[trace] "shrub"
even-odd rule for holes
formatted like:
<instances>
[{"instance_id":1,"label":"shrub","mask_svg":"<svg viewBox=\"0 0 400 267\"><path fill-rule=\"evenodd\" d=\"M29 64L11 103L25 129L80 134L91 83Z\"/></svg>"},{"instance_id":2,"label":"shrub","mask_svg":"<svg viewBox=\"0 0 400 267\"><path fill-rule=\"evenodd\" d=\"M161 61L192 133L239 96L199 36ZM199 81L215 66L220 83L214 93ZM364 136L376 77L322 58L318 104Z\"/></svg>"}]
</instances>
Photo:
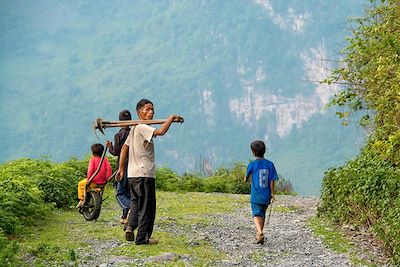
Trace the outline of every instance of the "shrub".
<instances>
[{"instance_id":1,"label":"shrub","mask_svg":"<svg viewBox=\"0 0 400 267\"><path fill-rule=\"evenodd\" d=\"M76 203L77 187L78 181L86 176L89 157L86 157L83 161L73 158L64 163L54 163L46 159L21 159L5 163L0 165L0 226L6 234L13 234L18 232L24 226L40 220L45 216L52 206L63 208L71 206ZM112 157L109 162L115 165L117 159Z\"/></svg>"},{"instance_id":2,"label":"shrub","mask_svg":"<svg viewBox=\"0 0 400 267\"><path fill-rule=\"evenodd\" d=\"M280 175L279 176L278 174L279 178L276 182L275 180L275 190L276 194L295 195L297 194L293 191L293 187L290 181L291 180L286 179Z\"/></svg>"},{"instance_id":3,"label":"shrub","mask_svg":"<svg viewBox=\"0 0 400 267\"><path fill-rule=\"evenodd\" d=\"M63 163L64 166L69 167L75 170L76 171L76 175L81 178L86 177L87 173L88 163L89 165L90 156L86 156L84 159L80 160L78 158L74 157L70 158L71 159Z\"/></svg>"},{"instance_id":4,"label":"shrub","mask_svg":"<svg viewBox=\"0 0 400 267\"><path fill-rule=\"evenodd\" d=\"M17 232L25 225L29 225L43 218L49 210L49 206L44 203L43 192L31 181L29 177L22 175L14 175L1 172L0 189L0 228L2 228L6 234L13 234Z\"/></svg>"},{"instance_id":5,"label":"shrub","mask_svg":"<svg viewBox=\"0 0 400 267\"><path fill-rule=\"evenodd\" d=\"M203 178L203 182L204 186L203 185L204 191L209 193L212 192L216 192L227 193L227 181L223 178L225 177L221 176L214 175L214 176Z\"/></svg>"},{"instance_id":6,"label":"shrub","mask_svg":"<svg viewBox=\"0 0 400 267\"><path fill-rule=\"evenodd\" d=\"M246 194L250 193L251 184L243 181L246 165L242 162L233 164L235 165L231 168L220 168L211 176L203 178L198 175L190 173L186 173L181 177L168 168L163 167L156 170L156 185L157 189L167 191L201 192L218 192L223 193ZM275 184L275 192L278 194L294 194L290 181L280 176L279 180Z\"/></svg>"},{"instance_id":7,"label":"shrub","mask_svg":"<svg viewBox=\"0 0 400 267\"><path fill-rule=\"evenodd\" d=\"M339 168L332 168L326 172L323 180L322 197L323 201L319 213L328 217L339 223L350 223L371 228L385 244L388 249L392 252L393 259L396 263L400 263L400 194L400 170L392 166L389 161L382 160L381 157L375 155L368 145L358 157L348 162L343 166Z\"/></svg>"},{"instance_id":8,"label":"shrub","mask_svg":"<svg viewBox=\"0 0 400 267\"><path fill-rule=\"evenodd\" d=\"M12 161L0 166L1 170L8 175L15 176L21 175L28 177L30 182L36 184L39 189L43 191L43 199L47 202L55 204L56 207L68 207L75 202L76 196L77 184L78 180L83 178L81 169L76 169L70 166L73 164L67 162L64 164L52 163L50 160L40 159L35 160L31 159L19 159L21 160ZM75 168L78 164L78 163L75 164Z\"/></svg>"},{"instance_id":9,"label":"shrub","mask_svg":"<svg viewBox=\"0 0 400 267\"><path fill-rule=\"evenodd\" d=\"M77 184L79 180L83 178L80 173L73 168L67 166L63 164L54 164L45 171L40 176L36 176L36 183L40 189L44 191L44 200L50 203L54 203L56 207L63 208L68 207L72 205L76 202L77 194Z\"/></svg>"},{"instance_id":10,"label":"shrub","mask_svg":"<svg viewBox=\"0 0 400 267\"><path fill-rule=\"evenodd\" d=\"M213 176L208 177L204 180L204 184L205 192L218 192L227 193L246 194L250 194L250 184L243 181L245 173L245 167L246 167L244 163L235 163L231 169L225 168L221 168L216 171Z\"/></svg>"},{"instance_id":11,"label":"shrub","mask_svg":"<svg viewBox=\"0 0 400 267\"><path fill-rule=\"evenodd\" d=\"M372 5L365 12L364 16L353 20L352 35L347 38L348 44L342 51L343 58L339 65L325 82L329 83L336 82L346 84L345 89L337 93L329 105L341 106L342 112L337 112L346 124L351 113L364 112L359 124L370 127L370 135L362 152L359 156L339 168L330 169L324 176L322 196L323 202L320 212L340 223L347 222L364 225L374 230L392 253L393 265L400 266L400 168L400 112L399 97L400 85L399 80L400 66L399 62L400 46L400 23L399 19L400 2L395 0L371 0Z\"/></svg>"},{"instance_id":12,"label":"shrub","mask_svg":"<svg viewBox=\"0 0 400 267\"><path fill-rule=\"evenodd\" d=\"M171 169L164 167L160 168L156 168L156 188L160 190L167 191L179 191L180 187L180 178Z\"/></svg>"},{"instance_id":13,"label":"shrub","mask_svg":"<svg viewBox=\"0 0 400 267\"><path fill-rule=\"evenodd\" d=\"M180 187L181 191L190 192L204 192L204 186L203 179L196 175L195 174L185 173L182 178L181 185Z\"/></svg>"}]
</instances>

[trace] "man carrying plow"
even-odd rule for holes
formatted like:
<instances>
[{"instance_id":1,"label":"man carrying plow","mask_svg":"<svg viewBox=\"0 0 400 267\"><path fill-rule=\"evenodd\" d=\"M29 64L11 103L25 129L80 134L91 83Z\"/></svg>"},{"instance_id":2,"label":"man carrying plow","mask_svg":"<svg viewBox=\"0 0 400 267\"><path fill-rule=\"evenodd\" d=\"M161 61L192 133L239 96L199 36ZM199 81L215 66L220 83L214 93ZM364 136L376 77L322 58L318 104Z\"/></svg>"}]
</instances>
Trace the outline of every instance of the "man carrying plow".
<instances>
[{"instance_id":1,"label":"man carrying plow","mask_svg":"<svg viewBox=\"0 0 400 267\"><path fill-rule=\"evenodd\" d=\"M149 244L156 244L157 240L151 239L154 224L156 209L155 178L154 146L153 141L153 137L164 135L169 130L170 126L173 122L178 122L182 123L184 121L182 117L178 115L172 115L161 124L160 128L154 128L148 125L152 123L154 112L154 107L152 102L146 99L142 99L137 103L136 110L138 116L140 120L145 120L149 122L148 124L142 123L132 127L128 137L121 151L119 163L119 172L116 178L117 180L124 177L125 161L129 152L128 165L128 172L127 176L131 195L131 206L127 225L125 229L125 236L127 241L135 241L136 245ZM134 233L137 228L136 240Z\"/></svg>"}]
</instances>

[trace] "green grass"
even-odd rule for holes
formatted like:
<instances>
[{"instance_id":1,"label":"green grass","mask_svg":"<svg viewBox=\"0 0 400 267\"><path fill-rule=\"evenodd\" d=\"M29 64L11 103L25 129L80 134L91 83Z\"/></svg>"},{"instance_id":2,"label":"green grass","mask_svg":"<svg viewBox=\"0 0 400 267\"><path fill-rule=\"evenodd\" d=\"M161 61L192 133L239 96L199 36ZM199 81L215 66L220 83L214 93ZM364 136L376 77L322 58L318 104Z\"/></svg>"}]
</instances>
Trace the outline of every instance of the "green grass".
<instances>
[{"instance_id":1,"label":"green grass","mask_svg":"<svg viewBox=\"0 0 400 267\"><path fill-rule=\"evenodd\" d=\"M296 212L300 210L302 208L298 206L272 206L272 211L275 212Z\"/></svg>"},{"instance_id":2,"label":"green grass","mask_svg":"<svg viewBox=\"0 0 400 267\"><path fill-rule=\"evenodd\" d=\"M336 229L334 225L323 219L318 217L313 217L308 221L308 225L312 228L315 234L323 239L324 243L335 252L340 253L347 253L352 249L352 245L348 239L341 233Z\"/></svg>"},{"instance_id":3,"label":"green grass","mask_svg":"<svg viewBox=\"0 0 400 267\"><path fill-rule=\"evenodd\" d=\"M324 244L328 246L332 251L339 253L345 253L349 255L350 260L354 266L376 266L359 257L359 248L354 245L345 235L342 231L329 221L321 217L315 217L308 219L308 225L313 231L315 235L321 237L323 240Z\"/></svg>"},{"instance_id":4,"label":"green grass","mask_svg":"<svg viewBox=\"0 0 400 267\"><path fill-rule=\"evenodd\" d=\"M107 187L104 193L104 198L108 198L103 203L102 210L98 221L86 221L76 209L54 211L41 225L25 229L24 235L19 237L20 251L19 256L28 265L38 266L71 265L77 265L83 262L93 260L93 256L79 257L83 251L93 250L93 245L102 247L113 243L118 245L103 248L101 253L103 257L124 256L139 259L170 253L174 254L174 259L171 265L186 266L182 260L186 255L190 255L192 265L206 265L217 259L224 258L224 255L217 251L206 241L200 240L198 245L190 246L191 237L184 230L195 225L206 225L213 221L206 215L230 212L248 203L248 196L243 196L223 194L157 192L157 212L155 224L159 227L154 230L153 237L159 240L159 244L154 246L137 246L132 242L125 241L122 226L118 223L121 211L115 199L113 188Z\"/></svg>"}]
</instances>

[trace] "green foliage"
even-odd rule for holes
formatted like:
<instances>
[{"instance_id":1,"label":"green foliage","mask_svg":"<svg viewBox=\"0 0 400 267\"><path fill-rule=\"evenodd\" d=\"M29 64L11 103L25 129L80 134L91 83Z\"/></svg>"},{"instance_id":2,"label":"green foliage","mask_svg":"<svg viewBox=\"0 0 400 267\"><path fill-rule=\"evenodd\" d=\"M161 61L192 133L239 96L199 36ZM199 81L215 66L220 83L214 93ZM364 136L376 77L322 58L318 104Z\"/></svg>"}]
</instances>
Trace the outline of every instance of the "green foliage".
<instances>
[{"instance_id":1,"label":"green foliage","mask_svg":"<svg viewBox=\"0 0 400 267\"><path fill-rule=\"evenodd\" d=\"M347 84L345 90L339 92L330 104L346 108L348 111L338 112L340 118L344 119L345 125L350 114L357 111L363 110L367 112L360 120L362 126L373 126L376 145L376 153L396 165L400 165L400 157L397 152L400 147L400 30L400 22L399 18L400 10L400 2L388 0L367 10L364 17L353 19L356 28L352 31L352 36L347 39L349 44L342 52L345 57L341 65L334 72L333 76L325 81L329 83L338 82Z\"/></svg>"},{"instance_id":2,"label":"green foliage","mask_svg":"<svg viewBox=\"0 0 400 267\"><path fill-rule=\"evenodd\" d=\"M78 176L81 177L86 177L87 172L87 168L90 160L90 156L86 156L84 159L80 160L78 158L74 157L63 163L64 166L72 168L76 171ZM111 160L110 163L111 165ZM113 169L114 171L114 168Z\"/></svg>"},{"instance_id":3,"label":"green foliage","mask_svg":"<svg viewBox=\"0 0 400 267\"><path fill-rule=\"evenodd\" d=\"M45 159L21 159L5 163L0 165L0 226L6 234L12 234L20 232L23 227L40 221L45 217L52 206L65 208L75 203L78 180L84 176L86 172L87 164L86 160L80 161L73 159L65 163L54 163Z\"/></svg>"},{"instance_id":4,"label":"green foliage","mask_svg":"<svg viewBox=\"0 0 400 267\"><path fill-rule=\"evenodd\" d=\"M393 167L390 163L376 156L374 150L367 146L364 150L357 158L350 161L345 165L339 168L333 168L326 172L323 182L322 198L323 202L319 212L330 218L338 223L349 223L371 227L386 245L392 254L396 263L399 263L400 257L400 191L400 170Z\"/></svg>"},{"instance_id":5,"label":"green foliage","mask_svg":"<svg viewBox=\"0 0 400 267\"><path fill-rule=\"evenodd\" d=\"M43 193L31 180L28 176L22 175L18 175L6 173L1 169L0 192L0 229L4 230L6 234L12 234L20 231L21 228L25 225L29 225L43 218L47 213L50 207L44 203L43 197Z\"/></svg>"},{"instance_id":6,"label":"green foliage","mask_svg":"<svg viewBox=\"0 0 400 267\"><path fill-rule=\"evenodd\" d=\"M2 229L0 227L0 261L2 264L2 266L16 266L20 265L18 260L17 257L17 252L19 251L19 247L16 241L9 241L5 235Z\"/></svg>"},{"instance_id":7,"label":"green foliage","mask_svg":"<svg viewBox=\"0 0 400 267\"><path fill-rule=\"evenodd\" d=\"M83 165L86 163L83 161L79 163L74 159L68 162L59 164L57 163L52 163L51 161L42 159L37 160L29 159L21 159L1 165L1 171L6 174L15 176L18 175L29 177L30 182L36 185L39 189L43 191L43 197L45 202L52 203L57 207L67 207L75 202L76 196L76 189L78 180L86 176L82 171ZM87 163L85 167L87 169Z\"/></svg>"},{"instance_id":8,"label":"green foliage","mask_svg":"<svg viewBox=\"0 0 400 267\"><path fill-rule=\"evenodd\" d=\"M70 249L69 251L68 260L72 261L76 261L77 259L77 257L74 249Z\"/></svg>"},{"instance_id":9,"label":"green foliage","mask_svg":"<svg viewBox=\"0 0 400 267\"><path fill-rule=\"evenodd\" d=\"M326 172L323 182L322 198L323 202L320 212L339 223L347 222L364 225L373 229L391 252L394 265L400 264L400 154L400 22L400 2L392 0L383 0L379 3L371 0L375 5L366 11L365 17L354 19L356 26L348 40L349 44L343 51L344 57L343 64L336 69L333 76L325 82L343 82L347 85L346 89L337 94L330 104L345 107L349 110L338 114L345 121L351 112L362 110L367 112L360 120L361 125L368 126L373 129L367 142L360 155L339 168L333 168Z\"/></svg>"},{"instance_id":10,"label":"green foliage","mask_svg":"<svg viewBox=\"0 0 400 267\"><path fill-rule=\"evenodd\" d=\"M164 167L162 168L157 168L156 173L156 178L157 176L156 183L156 187L159 189L166 191L179 191L181 182L179 177L175 174L173 170L172 170L168 168Z\"/></svg>"},{"instance_id":11,"label":"green foliage","mask_svg":"<svg viewBox=\"0 0 400 267\"><path fill-rule=\"evenodd\" d=\"M275 180L275 190L277 193L277 194L296 195L296 193L294 192L292 184L290 180L286 179L280 175L279 176L278 174L279 178L276 182Z\"/></svg>"},{"instance_id":12,"label":"green foliage","mask_svg":"<svg viewBox=\"0 0 400 267\"><path fill-rule=\"evenodd\" d=\"M216 171L215 175L209 179L218 179L222 182L225 181L226 187L226 192L240 194L249 194L250 192L250 184L248 183L244 183L243 180L245 173L246 165L243 163L237 163L230 169L228 169L222 168Z\"/></svg>"},{"instance_id":13,"label":"green foliage","mask_svg":"<svg viewBox=\"0 0 400 267\"><path fill-rule=\"evenodd\" d=\"M250 194L250 183L243 181L246 165L243 163L237 163L231 168L220 168L211 176L203 178L196 174L186 173L182 176L179 176L170 169L165 167L156 169L156 186L159 190L168 191L195 192L214 192L240 194ZM278 194L294 194L292 186L290 181L280 176L279 180L276 183L275 192Z\"/></svg>"}]
</instances>

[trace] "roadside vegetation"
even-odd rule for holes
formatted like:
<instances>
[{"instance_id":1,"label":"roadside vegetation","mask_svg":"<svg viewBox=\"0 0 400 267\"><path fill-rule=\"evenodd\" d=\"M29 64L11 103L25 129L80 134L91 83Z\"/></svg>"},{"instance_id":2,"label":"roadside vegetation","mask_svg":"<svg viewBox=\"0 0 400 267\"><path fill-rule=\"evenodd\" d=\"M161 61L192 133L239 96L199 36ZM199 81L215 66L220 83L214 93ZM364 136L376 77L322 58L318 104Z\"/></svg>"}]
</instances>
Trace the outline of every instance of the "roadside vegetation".
<instances>
[{"instance_id":1,"label":"roadside vegetation","mask_svg":"<svg viewBox=\"0 0 400 267\"><path fill-rule=\"evenodd\" d=\"M392 259L393 265L400 265L400 124L400 19L400 2L395 0L372 1L371 7L365 11L364 17L352 19L352 28L351 35L348 39L348 46L344 48L342 52L344 59L326 82L345 84L345 88L332 100L331 105L338 106L343 110L337 114L343 119L343 124L347 125L349 118L354 114L362 114L360 125L368 130L369 134L364 147L359 155L342 166L328 170L325 174L323 181L322 197L323 203L319 214L328 218L338 224L345 224L350 223L358 227L362 227L374 232L379 239L383 241Z\"/></svg>"}]
</instances>

